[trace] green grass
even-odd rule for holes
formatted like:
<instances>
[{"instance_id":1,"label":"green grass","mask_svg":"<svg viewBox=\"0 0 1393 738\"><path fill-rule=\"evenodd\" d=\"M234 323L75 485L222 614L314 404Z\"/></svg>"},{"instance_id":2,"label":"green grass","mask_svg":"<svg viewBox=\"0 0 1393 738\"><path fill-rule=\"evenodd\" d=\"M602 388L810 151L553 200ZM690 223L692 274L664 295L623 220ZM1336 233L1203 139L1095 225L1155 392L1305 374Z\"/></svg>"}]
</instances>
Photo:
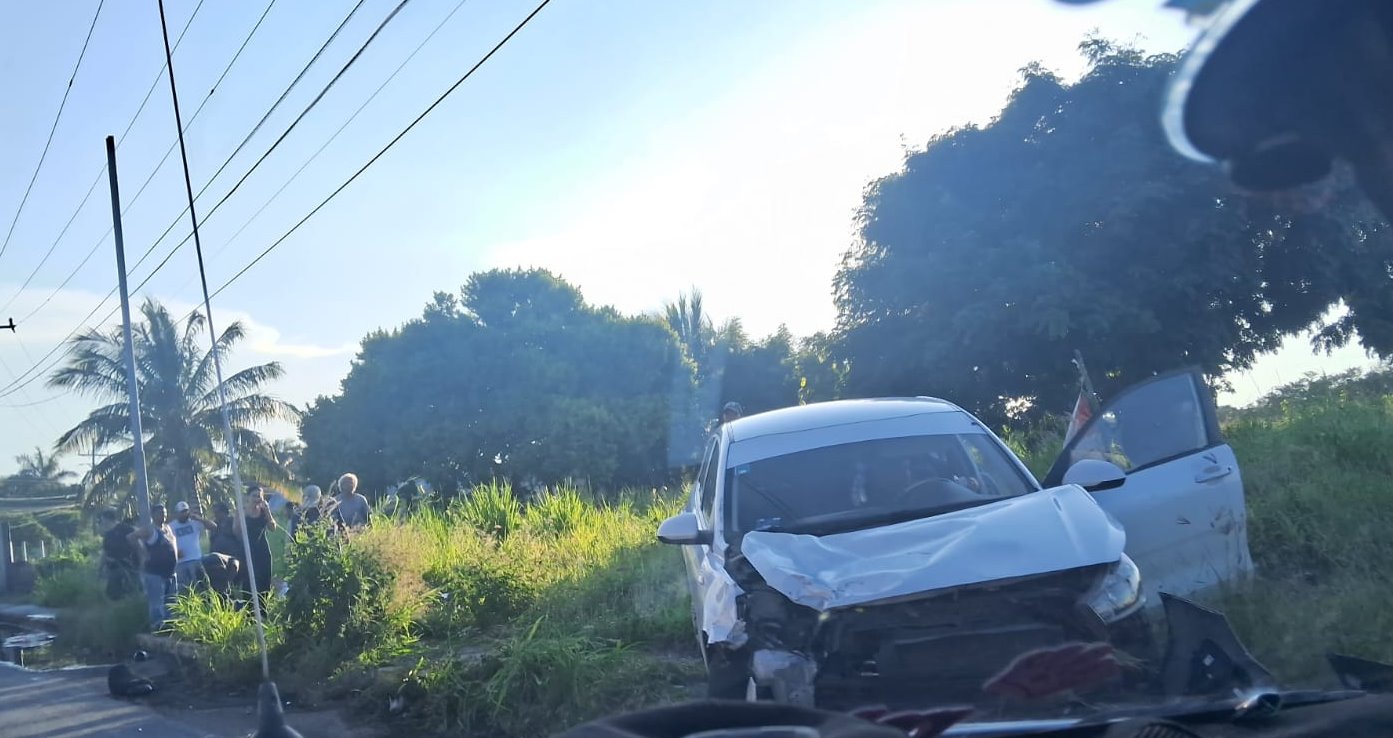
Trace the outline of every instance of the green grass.
<instances>
[{"instance_id":1,"label":"green grass","mask_svg":"<svg viewBox=\"0 0 1393 738\"><path fill-rule=\"evenodd\" d=\"M203 645L204 671L212 682L233 684L246 683L255 680L259 674L259 654L254 622L248 609L226 599L216 593L191 591L180 595L172 606L174 636ZM271 600L266 615L269 622L278 623L278 600ZM272 628L268 635L268 645L276 646L284 629Z\"/></svg>"},{"instance_id":2,"label":"green grass","mask_svg":"<svg viewBox=\"0 0 1393 738\"><path fill-rule=\"evenodd\" d=\"M1389 373L1375 372L1365 376L1349 374L1322 380L1308 379L1277 391L1271 399L1248 411L1233 413L1224 430L1241 463L1249 514L1249 539L1258 575L1252 586L1223 598L1223 604L1241 635L1259 658L1291 682L1328 682L1324 653L1332 651L1393 662L1393 495L1393 397L1384 393Z\"/></svg>"},{"instance_id":3,"label":"green grass","mask_svg":"<svg viewBox=\"0 0 1393 738\"><path fill-rule=\"evenodd\" d=\"M147 607L143 596L134 595L113 603L105 601L98 605L60 610L58 618L58 633L54 645L55 652L83 663L106 663L127 658L136 648L135 636L146 628L147 620Z\"/></svg>"}]
</instances>

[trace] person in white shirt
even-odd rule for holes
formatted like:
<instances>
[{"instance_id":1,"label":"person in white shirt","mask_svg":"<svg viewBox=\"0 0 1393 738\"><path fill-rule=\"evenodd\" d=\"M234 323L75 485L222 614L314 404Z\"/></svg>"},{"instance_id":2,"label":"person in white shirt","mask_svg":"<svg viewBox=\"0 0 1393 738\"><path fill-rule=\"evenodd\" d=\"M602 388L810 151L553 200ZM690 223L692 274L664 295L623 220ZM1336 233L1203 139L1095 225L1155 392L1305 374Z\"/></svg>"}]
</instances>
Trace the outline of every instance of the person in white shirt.
<instances>
[{"instance_id":1,"label":"person in white shirt","mask_svg":"<svg viewBox=\"0 0 1393 738\"><path fill-rule=\"evenodd\" d=\"M203 577L202 558L203 560L202 537L205 531L215 531L218 526L212 521L206 520L196 511L192 511L188 503L180 500L175 507L176 517L170 526L175 536L178 559L175 574L178 591L182 594Z\"/></svg>"}]
</instances>

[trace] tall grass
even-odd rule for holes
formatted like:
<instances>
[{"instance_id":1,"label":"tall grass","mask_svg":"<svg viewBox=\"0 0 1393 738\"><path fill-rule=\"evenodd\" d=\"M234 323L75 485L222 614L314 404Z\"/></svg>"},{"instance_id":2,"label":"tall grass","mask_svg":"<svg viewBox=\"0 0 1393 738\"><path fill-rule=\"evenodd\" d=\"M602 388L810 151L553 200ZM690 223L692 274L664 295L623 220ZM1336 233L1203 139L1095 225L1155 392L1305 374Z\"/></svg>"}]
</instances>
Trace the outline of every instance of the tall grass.
<instances>
[{"instance_id":1,"label":"tall grass","mask_svg":"<svg viewBox=\"0 0 1393 738\"><path fill-rule=\"evenodd\" d=\"M1247 500L1250 546L1259 575L1252 584L1223 598L1222 606L1257 656L1291 682L1329 682L1324 653L1333 651L1393 662L1393 499L1393 396L1385 395L1387 372L1376 372L1366 376L1346 375L1318 380L1310 378L1281 389L1250 410L1235 413L1224 430L1241 463Z\"/></svg>"},{"instance_id":2,"label":"tall grass","mask_svg":"<svg viewBox=\"0 0 1393 738\"><path fill-rule=\"evenodd\" d=\"M171 606L174 635L200 644L206 672L213 680L222 683L244 683L256 679L258 672L258 646L254 623L248 608L213 592L189 591L180 595ZM269 600L266 620L274 625L280 621L276 600ZM277 646L283 631L273 626L268 631L268 645Z\"/></svg>"}]
</instances>

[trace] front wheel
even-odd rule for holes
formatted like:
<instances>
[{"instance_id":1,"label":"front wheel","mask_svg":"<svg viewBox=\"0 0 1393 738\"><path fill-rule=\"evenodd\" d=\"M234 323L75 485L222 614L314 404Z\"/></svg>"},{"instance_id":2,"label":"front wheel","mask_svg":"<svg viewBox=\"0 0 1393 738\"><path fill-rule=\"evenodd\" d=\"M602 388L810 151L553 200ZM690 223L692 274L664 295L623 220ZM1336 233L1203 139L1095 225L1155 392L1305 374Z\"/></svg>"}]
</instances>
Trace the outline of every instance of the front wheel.
<instances>
[{"instance_id":1,"label":"front wheel","mask_svg":"<svg viewBox=\"0 0 1393 738\"><path fill-rule=\"evenodd\" d=\"M735 700L745 700L753 681L749 673L746 659L742 659L722 649L710 649L707 655L707 696L712 699Z\"/></svg>"}]
</instances>

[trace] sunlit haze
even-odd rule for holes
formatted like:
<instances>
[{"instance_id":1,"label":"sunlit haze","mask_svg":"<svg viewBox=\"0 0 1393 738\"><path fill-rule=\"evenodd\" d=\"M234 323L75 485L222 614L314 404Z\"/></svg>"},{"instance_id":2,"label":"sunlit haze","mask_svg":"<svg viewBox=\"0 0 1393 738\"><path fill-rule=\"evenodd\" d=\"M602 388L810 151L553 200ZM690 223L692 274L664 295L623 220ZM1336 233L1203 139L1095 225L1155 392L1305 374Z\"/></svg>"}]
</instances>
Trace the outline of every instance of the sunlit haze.
<instances>
[{"instance_id":1,"label":"sunlit haze","mask_svg":"<svg viewBox=\"0 0 1393 738\"><path fill-rule=\"evenodd\" d=\"M830 328L835 318L830 282L853 236L854 216L867 182L896 170L905 155L948 127L987 120L1000 108L1023 66L1035 60L1071 79L1082 69L1076 45L1091 32L1160 52L1181 50L1195 32L1157 0L1121 1L1074 9L1048 0L667 2L558 0L355 183L213 301L216 321L245 320L251 335L235 362L282 361L288 376L271 389L297 405L336 390L364 334L415 318L435 290L455 291L471 272L494 267L543 266L578 285L588 300L632 313L658 310L685 289L699 288L716 318L738 317L753 336L787 325L797 336ZM223 284L369 159L532 8L522 1L466 2L374 102L277 197L275 193L456 5L455 0L413 1L304 121L216 214L210 211L398 2L371 0L199 202L211 287ZM85 318L115 284L109 193L103 179L41 269L34 271L103 166L103 137L123 132L164 61L156 4L107 3L45 162L0 265L0 321L34 313L14 334L0 333L0 386L40 362L79 324L106 317L116 301ZM10 3L0 10L0 85L8 112L0 122L0 227L8 227L36 164L96 4L86 2ZM208 180L353 5L341 1L279 3L187 132L195 191ZM185 121L199 105L266 5L211 2L199 11L174 59ZM49 390L40 379L0 399L0 474L14 469L13 455L51 443L92 409L92 402ZM173 231L131 275L137 285L189 230L177 149L125 215L128 261L133 265L172 221ZM167 83L162 77L118 152L123 204L128 204L175 138ZM1306 371L1333 371L1371 362L1358 347L1319 357L1295 337L1284 349L1236 377L1223 402L1244 403ZM191 242L131 300L154 296L183 315L200 300ZM169 0L172 33L183 27L196 1ZM95 254L62 290L54 291L100 241ZM276 438L295 434L288 426L267 429Z\"/></svg>"}]
</instances>

